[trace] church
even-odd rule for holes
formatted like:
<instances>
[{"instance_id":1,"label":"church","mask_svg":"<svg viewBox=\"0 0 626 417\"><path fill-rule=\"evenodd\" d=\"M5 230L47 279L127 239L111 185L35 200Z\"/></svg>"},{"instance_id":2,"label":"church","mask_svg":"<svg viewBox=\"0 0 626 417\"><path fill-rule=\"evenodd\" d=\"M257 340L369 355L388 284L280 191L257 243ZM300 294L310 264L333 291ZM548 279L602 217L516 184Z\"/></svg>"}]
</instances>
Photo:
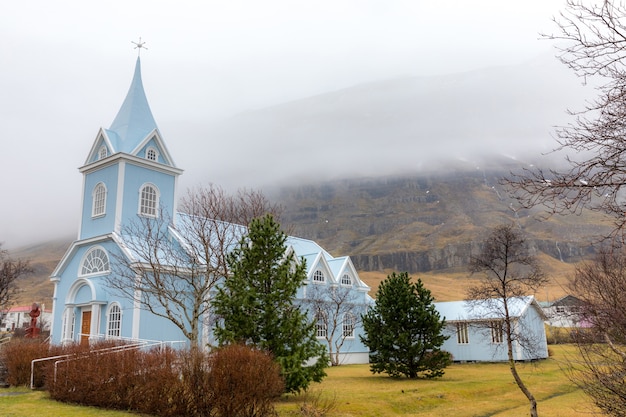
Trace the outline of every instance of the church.
<instances>
[{"instance_id":1,"label":"church","mask_svg":"<svg viewBox=\"0 0 626 417\"><path fill-rule=\"evenodd\" d=\"M131 85L119 111L108 129L100 128L84 163L78 170L83 175L79 227L77 239L71 244L50 277L54 285L51 331L51 340L53 344L88 343L104 339L164 342L181 346L189 345L182 331L170 321L149 311L138 300L120 296L108 285L110 276L120 270L120 256L133 257L133 252L127 249L128 237L123 232L128 225L142 218L158 218L162 210L173 214L167 228L169 240L176 241L186 231L176 223L180 216L177 210L178 178L184 172L175 163L158 128L148 103L141 78L141 62L138 56ZM374 302L368 294L370 289L360 278L349 257L333 257L314 241L291 236L287 240L288 250L293 250L299 260L307 262L307 280L299 290L296 301L302 306L313 305L306 299L314 293L313 288L340 289L351 293L351 302L364 308ZM342 339L339 363L368 363L369 350L359 341L362 330L358 314L346 313L338 318L342 324L335 338ZM318 341L328 347L330 328L322 318L324 313L308 308L311 321L316 319ZM200 339L204 348L212 339L210 326L202 325Z\"/></svg>"}]
</instances>

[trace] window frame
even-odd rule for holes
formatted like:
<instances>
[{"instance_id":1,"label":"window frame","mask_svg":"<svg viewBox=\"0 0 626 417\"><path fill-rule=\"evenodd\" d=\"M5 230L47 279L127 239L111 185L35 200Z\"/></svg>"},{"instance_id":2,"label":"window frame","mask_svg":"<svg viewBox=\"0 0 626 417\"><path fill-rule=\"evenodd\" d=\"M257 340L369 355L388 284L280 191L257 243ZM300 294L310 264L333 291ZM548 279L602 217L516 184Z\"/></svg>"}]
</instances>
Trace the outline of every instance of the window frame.
<instances>
[{"instance_id":1,"label":"window frame","mask_svg":"<svg viewBox=\"0 0 626 417\"><path fill-rule=\"evenodd\" d=\"M353 313L349 312L345 312L343 317L342 326L342 335L344 339L352 339L355 337L356 317Z\"/></svg>"},{"instance_id":2,"label":"window frame","mask_svg":"<svg viewBox=\"0 0 626 417\"><path fill-rule=\"evenodd\" d=\"M320 269L316 269L316 270L313 275L312 280L315 283L321 284L326 282L326 280L324 272ZM321 280L320 278L321 276Z\"/></svg>"},{"instance_id":3,"label":"window frame","mask_svg":"<svg viewBox=\"0 0 626 417\"><path fill-rule=\"evenodd\" d=\"M158 218L158 210L160 199L160 192L157 186L151 183L146 183L141 186L139 190L138 213L141 216L145 217ZM149 189L153 191L148 195L147 191Z\"/></svg>"},{"instance_id":4,"label":"window frame","mask_svg":"<svg viewBox=\"0 0 626 417\"><path fill-rule=\"evenodd\" d=\"M326 339L328 335L328 327L326 317L326 313L322 310L318 308L315 314L316 338L321 339Z\"/></svg>"},{"instance_id":5,"label":"window frame","mask_svg":"<svg viewBox=\"0 0 626 417\"><path fill-rule=\"evenodd\" d=\"M470 343L469 338L469 326L467 322L457 322L456 324L457 344L464 345L465 345Z\"/></svg>"},{"instance_id":6,"label":"window frame","mask_svg":"<svg viewBox=\"0 0 626 417\"><path fill-rule=\"evenodd\" d=\"M341 285L344 286L352 286L352 278L349 273L344 273L341 277Z\"/></svg>"},{"instance_id":7,"label":"window frame","mask_svg":"<svg viewBox=\"0 0 626 417\"><path fill-rule=\"evenodd\" d=\"M159 162L158 161L160 155L158 149L153 146L150 146L146 148L144 158L150 161L157 162ZM150 157L151 153L154 155L154 159Z\"/></svg>"},{"instance_id":8,"label":"window frame","mask_svg":"<svg viewBox=\"0 0 626 417\"><path fill-rule=\"evenodd\" d=\"M122 317L122 311L121 307L118 302L112 302L107 309L106 316L107 317L105 339L118 339L121 337ZM111 316L116 315L113 317Z\"/></svg>"},{"instance_id":9,"label":"window frame","mask_svg":"<svg viewBox=\"0 0 626 417\"><path fill-rule=\"evenodd\" d=\"M81 277L110 273L110 260L107 252L102 246L96 246L89 249L84 255L80 263L78 276ZM95 264L96 260L100 261L101 268ZM95 255L100 253L104 256L100 256L94 257ZM88 262L91 265L87 265Z\"/></svg>"},{"instance_id":10,"label":"window frame","mask_svg":"<svg viewBox=\"0 0 626 417\"><path fill-rule=\"evenodd\" d=\"M491 332L491 344L500 344L504 343L504 324L502 320L495 321L491 321L489 325Z\"/></svg>"},{"instance_id":11,"label":"window frame","mask_svg":"<svg viewBox=\"0 0 626 417\"><path fill-rule=\"evenodd\" d=\"M106 146L104 145L102 145L99 149L98 151L97 158L99 160L105 159L108 155L108 150Z\"/></svg>"},{"instance_id":12,"label":"window frame","mask_svg":"<svg viewBox=\"0 0 626 417\"><path fill-rule=\"evenodd\" d=\"M108 191L106 185L102 182L98 182L94 187L92 191L92 218L101 217L106 216L106 209L107 193Z\"/></svg>"}]
</instances>

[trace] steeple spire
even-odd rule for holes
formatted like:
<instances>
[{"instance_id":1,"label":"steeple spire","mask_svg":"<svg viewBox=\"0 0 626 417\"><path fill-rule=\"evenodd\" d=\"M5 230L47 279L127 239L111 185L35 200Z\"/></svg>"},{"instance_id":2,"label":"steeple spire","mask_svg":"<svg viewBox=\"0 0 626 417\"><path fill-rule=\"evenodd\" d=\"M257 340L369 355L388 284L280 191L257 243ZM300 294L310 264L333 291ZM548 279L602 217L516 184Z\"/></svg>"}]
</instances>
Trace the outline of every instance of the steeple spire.
<instances>
[{"instance_id":1,"label":"steeple spire","mask_svg":"<svg viewBox=\"0 0 626 417\"><path fill-rule=\"evenodd\" d=\"M114 145L116 151L130 152L152 131L158 128L150 109L144 90L141 77L141 68L140 57L138 57L132 82L126 97L119 111L107 133Z\"/></svg>"}]
</instances>

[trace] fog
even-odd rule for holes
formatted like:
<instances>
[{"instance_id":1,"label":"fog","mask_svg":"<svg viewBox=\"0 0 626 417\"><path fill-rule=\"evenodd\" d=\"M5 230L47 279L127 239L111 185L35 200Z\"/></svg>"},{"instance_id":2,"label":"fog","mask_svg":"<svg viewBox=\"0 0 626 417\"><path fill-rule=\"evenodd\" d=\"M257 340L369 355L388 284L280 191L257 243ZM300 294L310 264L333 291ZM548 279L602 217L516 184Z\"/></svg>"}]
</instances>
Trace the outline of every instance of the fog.
<instances>
[{"instance_id":1,"label":"fog","mask_svg":"<svg viewBox=\"0 0 626 417\"><path fill-rule=\"evenodd\" d=\"M522 151L541 153L552 146L550 127L563 121L565 107L577 105L580 83L555 66L553 45L538 36L554 29L551 19L565 3L560 0L532 0L522 3L493 0L430 2L416 0L230 1L113 1L101 2L35 0L3 4L0 20L0 193L0 242L10 248L46 239L72 237L77 231L82 176L76 169L83 164L99 128L110 126L128 90L138 51L132 42L145 41L147 49L141 50L143 84L158 126L178 166L184 169L179 192L201 182L212 182L230 188L251 187L351 175L384 175L421 166L443 155L462 158L481 153L482 148L516 156ZM497 146L510 142L525 146Z\"/></svg>"}]
</instances>

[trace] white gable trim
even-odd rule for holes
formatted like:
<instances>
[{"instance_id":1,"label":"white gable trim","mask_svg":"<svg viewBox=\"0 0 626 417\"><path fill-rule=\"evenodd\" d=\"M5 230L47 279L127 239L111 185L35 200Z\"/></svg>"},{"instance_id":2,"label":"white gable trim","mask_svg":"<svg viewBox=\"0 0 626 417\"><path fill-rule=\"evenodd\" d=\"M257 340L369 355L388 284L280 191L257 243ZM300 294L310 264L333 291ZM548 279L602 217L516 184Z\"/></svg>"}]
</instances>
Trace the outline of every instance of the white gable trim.
<instances>
[{"instance_id":1,"label":"white gable trim","mask_svg":"<svg viewBox=\"0 0 626 417\"><path fill-rule=\"evenodd\" d=\"M109 152L108 157L116 152L105 130L101 126L89 152L86 160L84 165L89 165L92 160L99 151L100 147L100 137L102 137L103 141Z\"/></svg>"},{"instance_id":2,"label":"white gable trim","mask_svg":"<svg viewBox=\"0 0 626 417\"><path fill-rule=\"evenodd\" d=\"M157 129L154 129L129 153L134 156L138 156L140 151L145 148L150 141L154 138L158 146L158 150L161 152L160 156L164 159L169 166L175 167L175 164L171 155L160 135Z\"/></svg>"},{"instance_id":3,"label":"white gable trim","mask_svg":"<svg viewBox=\"0 0 626 417\"><path fill-rule=\"evenodd\" d=\"M81 247L98 243L108 240L112 239L112 234L103 235L79 241L74 241L70 246L55 269L50 276L50 280L58 280L63 272L67 266L68 262L73 258L76 251Z\"/></svg>"}]
</instances>

